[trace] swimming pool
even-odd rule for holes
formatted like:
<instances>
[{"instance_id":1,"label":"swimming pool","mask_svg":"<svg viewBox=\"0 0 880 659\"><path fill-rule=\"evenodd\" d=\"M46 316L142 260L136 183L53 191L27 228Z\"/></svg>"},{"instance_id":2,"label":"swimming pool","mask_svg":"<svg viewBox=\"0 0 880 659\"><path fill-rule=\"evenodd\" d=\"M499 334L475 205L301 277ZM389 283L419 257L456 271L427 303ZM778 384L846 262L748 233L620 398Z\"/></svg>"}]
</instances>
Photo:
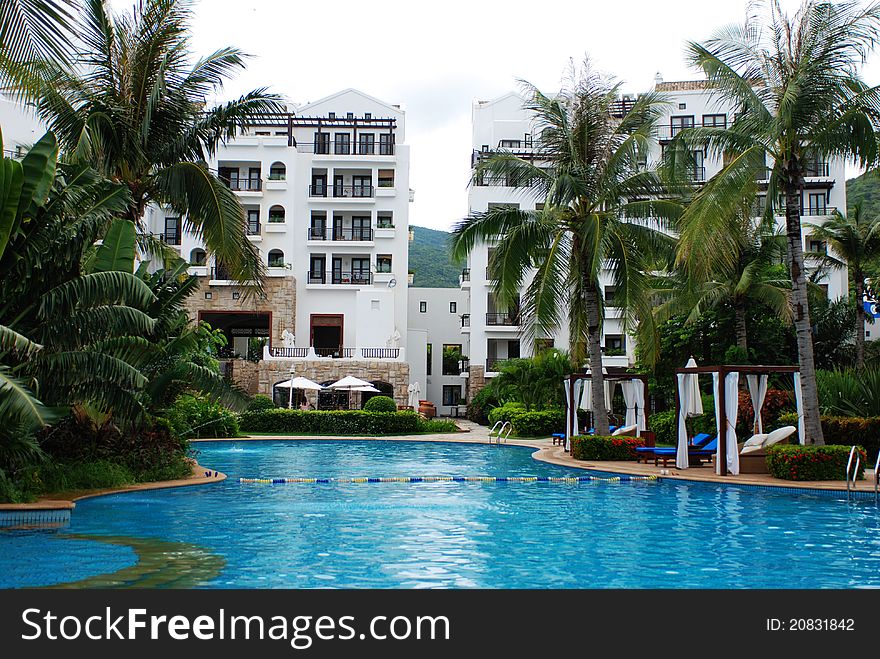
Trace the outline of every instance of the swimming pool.
<instances>
[{"instance_id":1,"label":"swimming pool","mask_svg":"<svg viewBox=\"0 0 880 659\"><path fill-rule=\"evenodd\" d=\"M567 476L584 472L533 461L530 449L481 445L354 440L316 441L211 442L198 445L200 463L227 473L230 479L214 485L106 496L78 502L69 527L56 531L0 531L0 587L15 587L59 584L279 588L339 587L344 588L561 588L584 587L666 588L827 588L880 586L880 510L870 501L849 502L833 497L671 481L604 483L477 483L239 484L238 477L487 475L498 476Z\"/></svg>"}]
</instances>

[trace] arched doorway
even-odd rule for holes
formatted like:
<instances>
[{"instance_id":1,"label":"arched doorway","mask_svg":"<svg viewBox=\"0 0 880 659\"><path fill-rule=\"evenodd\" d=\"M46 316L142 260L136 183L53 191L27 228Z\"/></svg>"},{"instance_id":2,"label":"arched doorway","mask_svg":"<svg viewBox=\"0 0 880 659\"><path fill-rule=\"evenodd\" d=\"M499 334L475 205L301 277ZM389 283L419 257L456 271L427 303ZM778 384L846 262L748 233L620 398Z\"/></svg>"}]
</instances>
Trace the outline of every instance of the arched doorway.
<instances>
[{"instance_id":1,"label":"arched doorway","mask_svg":"<svg viewBox=\"0 0 880 659\"><path fill-rule=\"evenodd\" d=\"M287 408L291 398L291 393L290 388L277 386L279 384L288 381L288 379L278 381L273 385L272 394L273 401L278 408ZM292 409L298 409L301 404L306 400L303 390L298 389L294 389L292 393L292 401L291 405Z\"/></svg>"},{"instance_id":2,"label":"arched doorway","mask_svg":"<svg viewBox=\"0 0 880 659\"><path fill-rule=\"evenodd\" d=\"M349 398L357 395L356 393L350 394L350 392L343 390L323 389L318 392L318 402L317 409L322 410L344 410L349 409ZM328 380L320 384L326 387L337 380Z\"/></svg>"},{"instance_id":3,"label":"arched doorway","mask_svg":"<svg viewBox=\"0 0 880 659\"><path fill-rule=\"evenodd\" d=\"M378 392L361 392L361 409L370 398L377 396L387 396L393 399L394 397L394 388L392 384L382 381L371 381L372 385L380 391Z\"/></svg>"}]
</instances>

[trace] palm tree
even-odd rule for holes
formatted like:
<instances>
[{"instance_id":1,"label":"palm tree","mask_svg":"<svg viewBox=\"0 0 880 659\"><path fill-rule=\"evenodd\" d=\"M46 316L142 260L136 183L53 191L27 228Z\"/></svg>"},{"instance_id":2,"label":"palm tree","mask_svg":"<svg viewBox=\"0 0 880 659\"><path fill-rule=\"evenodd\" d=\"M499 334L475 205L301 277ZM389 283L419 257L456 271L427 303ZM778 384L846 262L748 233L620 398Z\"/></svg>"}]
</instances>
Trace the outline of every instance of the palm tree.
<instances>
[{"instance_id":1,"label":"palm tree","mask_svg":"<svg viewBox=\"0 0 880 659\"><path fill-rule=\"evenodd\" d=\"M657 291L658 297L666 300L655 310L655 324L659 325L677 315L686 315L688 323L694 321L706 310L722 305L729 305L734 311L736 344L747 356L748 352L747 311L750 304L756 303L768 308L781 320L791 322L791 311L788 300L790 282L782 265L786 249L785 236L776 230L775 223L757 222L746 211L734 215L726 228L732 238L731 243L736 251L735 260L716 262L703 279L691 279L687 271L680 269L672 276L662 279ZM687 250L687 244L681 243L680 250Z\"/></svg>"},{"instance_id":2,"label":"palm tree","mask_svg":"<svg viewBox=\"0 0 880 659\"><path fill-rule=\"evenodd\" d=\"M19 75L27 75L32 73L38 60L52 58L67 63L70 59L70 48L72 16L70 10L75 0L6 0L0 4L0 66Z\"/></svg>"},{"instance_id":3,"label":"palm tree","mask_svg":"<svg viewBox=\"0 0 880 659\"><path fill-rule=\"evenodd\" d=\"M859 2L830 3L807 0L792 19L785 15L776 0L770 0L763 11L750 15L743 25L728 26L703 44L688 44L689 61L705 73L709 87L718 97L734 104L738 111L728 128L695 128L682 131L678 138L690 147L701 146L726 164L695 198L682 219L682 240L702 243L704 252L729 265L736 258L721 227L747 191L756 192L755 173L770 164L766 216L772 217L777 196L784 198L788 264L792 283L790 300L796 332L803 394L805 431L810 443L824 444L820 421L801 229L801 203L808 164L816 160L852 159L864 166L874 163L879 155L876 131L880 126L880 89L867 87L855 69L880 36L880 6L873 4L864 8ZM693 272L710 265L696 253L688 265Z\"/></svg>"},{"instance_id":4,"label":"palm tree","mask_svg":"<svg viewBox=\"0 0 880 659\"><path fill-rule=\"evenodd\" d=\"M839 267L848 267L850 276L853 280L855 297L855 326L856 368L860 370L865 366L865 312L863 301L865 291L866 269L870 263L880 259L880 218L867 219L863 217L861 204L856 204L852 212L847 217L837 214L822 225L806 225L812 229L813 237L828 243L842 261L826 255L826 260Z\"/></svg>"},{"instance_id":5,"label":"palm tree","mask_svg":"<svg viewBox=\"0 0 880 659\"><path fill-rule=\"evenodd\" d=\"M227 103L206 110L206 97L218 91L229 76L244 67L245 54L227 46L193 63L188 47L192 0L144 0L127 15L111 15L104 0L84 0L74 27L78 62L72 66L52 57L42 58L34 71L0 65L1 78L18 97L34 100L37 113L57 135L66 159L85 160L106 177L127 186L132 200L121 215L142 229L141 248L159 252L159 247L148 238L143 219L148 204L166 205L182 216L188 230L204 240L209 250L241 281L261 281L263 269L256 249L246 237L244 211L235 194L205 164L221 142L233 138L260 114L283 111L279 97L260 88Z\"/></svg>"},{"instance_id":6,"label":"palm tree","mask_svg":"<svg viewBox=\"0 0 880 659\"><path fill-rule=\"evenodd\" d=\"M630 109L618 105L619 85L595 72L586 61L580 73L572 67L568 85L552 98L525 82L526 107L532 114L540 138L534 160L499 151L478 163L473 173L474 183L485 176L504 178L530 193L545 205L538 211L498 206L460 221L453 231L452 248L454 258L464 258L476 244L498 240L489 267L495 284L494 291L501 304L514 305L531 274L521 305L524 334L528 339L554 331L567 316L572 363L579 366L589 357L597 433L608 434L608 420L604 397L600 340L604 314L603 274L611 279L628 328L638 319L650 324L649 273L665 260L670 263L675 241L656 228L681 212L677 203L659 198L663 190L659 176L645 165L661 101L653 94L642 95Z\"/></svg>"}]
</instances>

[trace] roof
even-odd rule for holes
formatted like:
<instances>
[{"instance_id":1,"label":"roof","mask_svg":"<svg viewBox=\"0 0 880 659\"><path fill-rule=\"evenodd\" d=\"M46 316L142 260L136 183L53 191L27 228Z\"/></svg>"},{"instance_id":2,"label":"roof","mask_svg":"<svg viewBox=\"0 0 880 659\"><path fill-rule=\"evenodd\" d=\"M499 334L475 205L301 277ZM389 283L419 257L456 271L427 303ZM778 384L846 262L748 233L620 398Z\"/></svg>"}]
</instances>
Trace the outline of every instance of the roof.
<instances>
[{"instance_id":1,"label":"roof","mask_svg":"<svg viewBox=\"0 0 880 659\"><path fill-rule=\"evenodd\" d=\"M659 82L655 84L655 91L659 92L666 91L695 91L708 89L710 86L708 80L697 80L695 81L681 81Z\"/></svg>"},{"instance_id":2,"label":"roof","mask_svg":"<svg viewBox=\"0 0 880 659\"><path fill-rule=\"evenodd\" d=\"M355 94L360 96L387 109L391 113L404 114L404 111L398 106L393 105L379 99L354 88L347 88L313 102L308 103L296 109L296 114L302 116L308 113L309 109L347 94Z\"/></svg>"},{"instance_id":3,"label":"roof","mask_svg":"<svg viewBox=\"0 0 880 659\"><path fill-rule=\"evenodd\" d=\"M512 97L519 100L520 102L524 102L525 98L517 92L511 91L491 100L478 100L474 102L474 105L481 108L497 104Z\"/></svg>"}]
</instances>

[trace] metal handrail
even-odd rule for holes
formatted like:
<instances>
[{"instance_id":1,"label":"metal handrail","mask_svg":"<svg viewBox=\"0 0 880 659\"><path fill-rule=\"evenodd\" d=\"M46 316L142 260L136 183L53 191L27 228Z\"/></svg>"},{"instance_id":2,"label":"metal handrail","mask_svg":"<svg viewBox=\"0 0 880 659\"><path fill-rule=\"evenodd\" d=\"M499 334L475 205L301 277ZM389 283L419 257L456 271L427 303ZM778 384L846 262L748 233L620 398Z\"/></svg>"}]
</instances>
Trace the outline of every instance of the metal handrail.
<instances>
[{"instance_id":1,"label":"metal handrail","mask_svg":"<svg viewBox=\"0 0 880 659\"><path fill-rule=\"evenodd\" d=\"M850 484L852 483L852 489L856 489L856 481L858 477L858 473L860 462L860 457L857 451L857 447L853 445L849 454L846 470L846 485L848 497L849 499L851 490ZM851 470L854 456L855 457L854 470Z\"/></svg>"},{"instance_id":2,"label":"metal handrail","mask_svg":"<svg viewBox=\"0 0 880 659\"><path fill-rule=\"evenodd\" d=\"M878 486L880 486L880 452L878 452L878 456L875 463L874 474L873 478L874 482L875 504L878 500Z\"/></svg>"},{"instance_id":3,"label":"metal handrail","mask_svg":"<svg viewBox=\"0 0 880 659\"><path fill-rule=\"evenodd\" d=\"M492 442L493 435L499 427L500 425L503 429L503 424L507 422L497 421L490 430L488 434L488 441L490 445ZM500 433L500 430L497 431Z\"/></svg>"}]
</instances>

